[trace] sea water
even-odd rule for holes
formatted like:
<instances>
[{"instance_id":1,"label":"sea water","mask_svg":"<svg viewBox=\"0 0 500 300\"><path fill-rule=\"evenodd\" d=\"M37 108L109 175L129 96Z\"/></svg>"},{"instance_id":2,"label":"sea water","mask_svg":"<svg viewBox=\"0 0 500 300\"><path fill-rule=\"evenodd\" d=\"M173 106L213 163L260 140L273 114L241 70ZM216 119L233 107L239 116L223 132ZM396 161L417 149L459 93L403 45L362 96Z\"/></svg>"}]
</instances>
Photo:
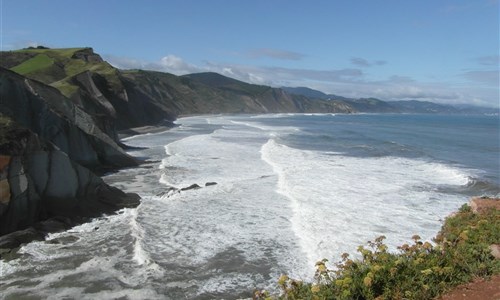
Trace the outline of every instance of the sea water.
<instances>
[{"instance_id":1,"label":"sea water","mask_svg":"<svg viewBox=\"0 0 500 300\"><path fill-rule=\"evenodd\" d=\"M275 289L278 278L282 273L301 280L313 280L315 261L326 258L334 264L344 251L356 257L356 247L384 234L392 251L416 234L427 240L435 236L445 217L476 195L496 196L500 193L499 116L388 115L274 114L270 115L197 116L179 119L177 127L167 132L135 136L124 140L127 145L142 147L129 153L147 160L141 167L122 170L104 178L107 182L127 191L139 193L143 199L139 208L121 210L117 215L103 217L61 233L50 234L46 242L32 242L20 248L18 259L0 263L0 297L7 299L27 297L46 299L74 298L85 299L233 299L250 297L254 289ZM195 184L200 188L184 189Z\"/></svg>"}]
</instances>

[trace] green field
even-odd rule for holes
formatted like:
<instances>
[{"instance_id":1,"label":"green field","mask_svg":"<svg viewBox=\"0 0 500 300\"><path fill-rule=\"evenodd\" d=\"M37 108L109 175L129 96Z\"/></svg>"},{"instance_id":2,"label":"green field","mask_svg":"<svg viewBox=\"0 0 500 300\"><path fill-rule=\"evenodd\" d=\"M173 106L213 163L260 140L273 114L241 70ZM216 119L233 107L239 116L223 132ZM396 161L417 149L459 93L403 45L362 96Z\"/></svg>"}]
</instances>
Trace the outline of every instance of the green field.
<instances>
[{"instance_id":1,"label":"green field","mask_svg":"<svg viewBox=\"0 0 500 300\"><path fill-rule=\"evenodd\" d=\"M50 57L45 54L39 54L34 57L12 68L13 71L22 75L25 75L40 70L47 68L53 65L54 63L54 59Z\"/></svg>"},{"instance_id":2,"label":"green field","mask_svg":"<svg viewBox=\"0 0 500 300\"><path fill-rule=\"evenodd\" d=\"M120 83L116 73L116 69L106 62L87 62L81 59L77 59L73 57L76 52L88 50L85 48L64 48L62 49L25 49L13 51L11 53L25 53L36 54L35 56L11 68L11 70L27 77L41 81L54 87L60 90L65 96L69 97L77 91L78 87L70 82L72 77L83 72L88 71L99 74L106 78L112 89L120 89Z\"/></svg>"}]
</instances>

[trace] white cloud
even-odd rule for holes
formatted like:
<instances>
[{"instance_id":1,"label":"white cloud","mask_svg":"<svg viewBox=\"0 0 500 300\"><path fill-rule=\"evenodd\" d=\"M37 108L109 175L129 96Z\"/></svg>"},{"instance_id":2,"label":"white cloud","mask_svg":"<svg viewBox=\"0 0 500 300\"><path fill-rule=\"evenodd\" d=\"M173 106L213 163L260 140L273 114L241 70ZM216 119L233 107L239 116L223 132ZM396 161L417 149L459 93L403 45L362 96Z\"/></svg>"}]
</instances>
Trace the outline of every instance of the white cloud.
<instances>
[{"instance_id":1,"label":"white cloud","mask_svg":"<svg viewBox=\"0 0 500 300\"><path fill-rule=\"evenodd\" d=\"M178 75L182 75L191 73L202 72L204 69L187 63L181 58L177 56L171 54L164 57L160 59L160 70L164 71Z\"/></svg>"},{"instance_id":2,"label":"white cloud","mask_svg":"<svg viewBox=\"0 0 500 300\"><path fill-rule=\"evenodd\" d=\"M230 76L234 76L234 74L231 68L226 68L228 67L222 69L222 74L225 75Z\"/></svg>"},{"instance_id":3,"label":"white cloud","mask_svg":"<svg viewBox=\"0 0 500 300\"><path fill-rule=\"evenodd\" d=\"M163 57L157 62L148 62L129 58L112 56L113 55L105 55L104 57L109 63L117 68L122 69L141 69L158 71L170 73L177 75L182 75L192 73L197 73L202 72L209 71L209 69L202 67L197 66L187 63L181 58L174 55L170 54ZM222 73L222 69L218 71Z\"/></svg>"},{"instance_id":4,"label":"white cloud","mask_svg":"<svg viewBox=\"0 0 500 300\"><path fill-rule=\"evenodd\" d=\"M174 55L168 55L160 59L160 64L166 68L166 69L175 70L179 70L183 71L189 68L188 64L185 63L181 58Z\"/></svg>"}]
</instances>

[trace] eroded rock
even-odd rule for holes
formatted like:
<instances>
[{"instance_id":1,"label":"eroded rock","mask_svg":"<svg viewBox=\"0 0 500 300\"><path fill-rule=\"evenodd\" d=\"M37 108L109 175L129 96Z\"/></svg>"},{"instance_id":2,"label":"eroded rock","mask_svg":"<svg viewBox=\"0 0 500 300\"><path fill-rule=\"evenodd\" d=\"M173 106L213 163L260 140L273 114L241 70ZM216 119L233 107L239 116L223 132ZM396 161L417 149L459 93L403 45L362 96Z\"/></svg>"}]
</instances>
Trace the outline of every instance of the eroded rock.
<instances>
[{"instance_id":1,"label":"eroded rock","mask_svg":"<svg viewBox=\"0 0 500 300\"><path fill-rule=\"evenodd\" d=\"M6 234L38 224L37 230L41 232L49 232L66 227L65 222L39 223L44 220L56 216L70 218L72 222L83 218L94 217L126 207L136 207L140 202L140 198L137 194L125 193L118 189L107 185L102 179L72 160L63 152L51 144L45 142L27 129L20 128L15 125L11 128L5 125L3 129L3 141L5 136L10 137L11 131L21 138L10 140L4 143L0 143L0 162L2 178L0 185L2 187L0 207L0 235ZM30 230L20 236L35 237ZM15 234L14 240L20 240Z\"/></svg>"}]
</instances>

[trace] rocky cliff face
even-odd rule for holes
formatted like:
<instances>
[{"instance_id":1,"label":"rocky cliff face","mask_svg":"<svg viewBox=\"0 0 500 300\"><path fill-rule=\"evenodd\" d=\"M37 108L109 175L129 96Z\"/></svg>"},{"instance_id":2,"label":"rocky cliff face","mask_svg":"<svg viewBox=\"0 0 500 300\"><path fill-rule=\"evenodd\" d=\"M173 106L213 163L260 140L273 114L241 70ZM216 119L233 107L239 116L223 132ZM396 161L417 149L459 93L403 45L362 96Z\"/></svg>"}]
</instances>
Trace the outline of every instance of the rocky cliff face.
<instances>
[{"instance_id":1,"label":"rocky cliff face","mask_svg":"<svg viewBox=\"0 0 500 300\"><path fill-rule=\"evenodd\" d=\"M106 184L89 169L114 168L137 165L136 160L125 153L119 145L105 132L96 123L96 117L89 114L81 107L74 104L56 89L37 81L29 79L0 67L0 235L26 228L46 219L56 217L68 218L70 224L82 218L93 217L125 207L131 207L139 205L139 196L135 194L126 194L119 190ZM33 229L28 231L28 236L5 237L0 240L0 246L14 246L21 241L26 241L40 236L39 232ZM102 111L108 112L104 117L113 117L114 110L94 89L95 104ZM113 125L111 119L110 132L114 132ZM82 74L80 80L89 80Z\"/></svg>"},{"instance_id":2,"label":"rocky cliff face","mask_svg":"<svg viewBox=\"0 0 500 300\"><path fill-rule=\"evenodd\" d=\"M71 57L73 59L80 59L86 62L90 62L97 63L103 62L103 59L97 54L95 54L92 48L84 48L80 50L75 52L74 53Z\"/></svg>"},{"instance_id":3,"label":"rocky cliff face","mask_svg":"<svg viewBox=\"0 0 500 300\"><path fill-rule=\"evenodd\" d=\"M27 79L6 69L0 68L0 96L2 100L0 112L9 117L17 123L29 129L44 139L51 142L72 159L82 165L93 168L108 167L123 167L136 165L136 161L122 150L111 137L106 134L96 124L93 117L67 99L56 89L39 82ZM112 112L112 106L108 109Z\"/></svg>"},{"instance_id":4,"label":"rocky cliff face","mask_svg":"<svg viewBox=\"0 0 500 300\"><path fill-rule=\"evenodd\" d=\"M125 207L133 207L139 205L139 196L135 194L126 194L119 190L104 183L101 178L95 175L88 169L71 160L69 156L50 143L44 141L36 134L25 128L20 127L3 115L0 124L2 128L0 138L0 236L24 228L51 217L60 216L71 218L93 217Z\"/></svg>"}]
</instances>

